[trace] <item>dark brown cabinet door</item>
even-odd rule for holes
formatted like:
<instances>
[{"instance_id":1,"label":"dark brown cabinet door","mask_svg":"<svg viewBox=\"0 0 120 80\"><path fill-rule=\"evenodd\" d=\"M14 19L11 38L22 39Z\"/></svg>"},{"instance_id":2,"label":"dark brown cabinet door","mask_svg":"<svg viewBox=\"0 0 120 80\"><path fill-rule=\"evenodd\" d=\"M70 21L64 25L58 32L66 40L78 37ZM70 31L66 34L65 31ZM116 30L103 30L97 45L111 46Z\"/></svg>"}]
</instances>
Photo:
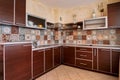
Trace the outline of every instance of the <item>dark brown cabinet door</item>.
<instances>
[{"instance_id":1,"label":"dark brown cabinet door","mask_svg":"<svg viewBox=\"0 0 120 80\"><path fill-rule=\"evenodd\" d=\"M120 27L120 2L116 3L110 4L108 6L108 23L109 27Z\"/></svg>"},{"instance_id":2,"label":"dark brown cabinet door","mask_svg":"<svg viewBox=\"0 0 120 80\"><path fill-rule=\"evenodd\" d=\"M3 24L13 24L14 20L14 0L0 0L0 22Z\"/></svg>"},{"instance_id":3,"label":"dark brown cabinet door","mask_svg":"<svg viewBox=\"0 0 120 80\"><path fill-rule=\"evenodd\" d=\"M96 70L97 70L97 57L98 53L97 55L97 49L95 47L93 50L93 69Z\"/></svg>"},{"instance_id":4,"label":"dark brown cabinet door","mask_svg":"<svg viewBox=\"0 0 120 80\"><path fill-rule=\"evenodd\" d=\"M1 45L0 48L0 80L3 80L3 49Z\"/></svg>"},{"instance_id":5,"label":"dark brown cabinet door","mask_svg":"<svg viewBox=\"0 0 120 80\"><path fill-rule=\"evenodd\" d=\"M31 44L9 44L5 45L5 80L11 80L9 79L14 80L30 80L31 78L31 49L32 51L31 46Z\"/></svg>"},{"instance_id":6,"label":"dark brown cabinet door","mask_svg":"<svg viewBox=\"0 0 120 80\"><path fill-rule=\"evenodd\" d=\"M21 26L25 26L26 22L26 0L15 0L15 25Z\"/></svg>"},{"instance_id":7,"label":"dark brown cabinet door","mask_svg":"<svg viewBox=\"0 0 120 80\"><path fill-rule=\"evenodd\" d=\"M73 65L74 67L75 63L75 47L71 47L65 46L63 48L63 63L69 65Z\"/></svg>"},{"instance_id":8,"label":"dark brown cabinet door","mask_svg":"<svg viewBox=\"0 0 120 80\"><path fill-rule=\"evenodd\" d=\"M98 49L98 70L105 72L110 72L110 49Z\"/></svg>"},{"instance_id":9,"label":"dark brown cabinet door","mask_svg":"<svg viewBox=\"0 0 120 80\"><path fill-rule=\"evenodd\" d=\"M118 75L119 73L119 60L120 50L117 50L113 49L112 52L112 73Z\"/></svg>"},{"instance_id":10,"label":"dark brown cabinet door","mask_svg":"<svg viewBox=\"0 0 120 80\"><path fill-rule=\"evenodd\" d=\"M54 50L54 67L58 66L59 64L60 66L61 60L61 56L60 51L60 47L55 47Z\"/></svg>"},{"instance_id":11,"label":"dark brown cabinet door","mask_svg":"<svg viewBox=\"0 0 120 80\"><path fill-rule=\"evenodd\" d=\"M36 50L38 51L33 51L33 76L34 78L40 75L44 72L44 50Z\"/></svg>"},{"instance_id":12,"label":"dark brown cabinet door","mask_svg":"<svg viewBox=\"0 0 120 80\"><path fill-rule=\"evenodd\" d=\"M52 48L47 48L49 49L45 49L45 71L47 71L53 68L53 52Z\"/></svg>"}]
</instances>

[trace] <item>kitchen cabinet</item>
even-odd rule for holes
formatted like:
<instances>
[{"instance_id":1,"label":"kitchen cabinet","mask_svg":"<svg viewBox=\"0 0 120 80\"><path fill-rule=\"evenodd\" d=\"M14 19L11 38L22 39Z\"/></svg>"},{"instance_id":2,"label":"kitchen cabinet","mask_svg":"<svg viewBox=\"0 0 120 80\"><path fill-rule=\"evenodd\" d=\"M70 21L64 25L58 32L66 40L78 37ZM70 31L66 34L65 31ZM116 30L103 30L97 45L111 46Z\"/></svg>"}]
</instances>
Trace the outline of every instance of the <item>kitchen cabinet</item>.
<instances>
[{"instance_id":1,"label":"kitchen cabinet","mask_svg":"<svg viewBox=\"0 0 120 80\"><path fill-rule=\"evenodd\" d=\"M120 12L120 8L119 10L120 6L120 2L116 3L110 4L108 4L108 24L110 28L119 27L120 29L120 21L119 23L120 19L120 14L119 16Z\"/></svg>"},{"instance_id":2,"label":"kitchen cabinet","mask_svg":"<svg viewBox=\"0 0 120 80\"><path fill-rule=\"evenodd\" d=\"M97 55L98 55L97 51L98 49L97 48L93 48L93 70L97 70L97 62L98 60Z\"/></svg>"},{"instance_id":3,"label":"kitchen cabinet","mask_svg":"<svg viewBox=\"0 0 120 80\"><path fill-rule=\"evenodd\" d=\"M0 0L0 22L3 24L13 24L14 20L14 0Z\"/></svg>"},{"instance_id":4,"label":"kitchen cabinet","mask_svg":"<svg viewBox=\"0 0 120 80\"><path fill-rule=\"evenodd\" d=\"M23 1L19 0L7 0L9 1L4 0L0 0L0 20L1 24L14 25L21 26L25 26L26 20L26 0L21 0Z\"/></svg>"},{"instance_id":5,"label":"kitchen cabinet","mask_svg":"<svg viewBox=\"0 0 120 80\"><path fill-rule=\"evenodd\" d=\"M35 50L37 51L33 51L33 76L34 78L40 75L44 72L44 50Z\"/></svg>"},{"instance_id":6,"label":"kitchen cabinet","mask_svg":"<svg viewBox=\"0 0 120 80\"><path fill-rule=\"evenodd\" d=\"M61 56L60 47L55 47L54 50L54 67L55 67L61 64Z\"/></svg>"},{"instance_id":7,"label":"kitchen cabinet","mask_svg":"<svg viewBox=\"0 0 120 80\"><path fill-rule=\"evenodd\" d=\"M120 50L116 49L112 49L112 73L118 75L119 75L119 58Z\"/></svg>"},{"instance_id":8,"label":"kitchen cabinet","mask_svg":"<svg viewBox=\"0 0 120 80\"><path fill-rule=\"evenodd\" d=\"M47 48L49 49L45 49L45 71L47 71L53 68L53 49L51 48Z\"/></svg>"},{"instance_id":9,"label":"kitchen cabinet","mask_svg":"<svg viewBox=\"0 0 120 80\"><path fill-rule=\"evenodd\" d=\"M63 63L65 64L74 66L75 64L75 47L64 46L63 49Z\"/></svg>"},{"instance_id":10,"label":"kitchen cabinet","mask_svg":"<svg viewBox=\"0 0 120 80\"><path fill-rule=\"evenodd\" d=\"M98 50L98 70L104 72L110 73L110 49L106 49L102 48L104 49L100 48Z\"/></svg>"},{"instance_id":11,"label":"kitchen cabinet","mask_svg":"<svg viewBox=\"0 0 120 80\"><path fill-rule=\"evenodd\" d=\"M31 44L6 44L5 47L5 53L4 51L5 55L5 64L4 62L5 66L5 80L11 80L9 79L14 80L30 80L31 78L31 51L32 49Z\"/></svg>"},{"instance_id":12,"label":"kitchen cabinet","mask_svg":"<svg viewBox=\"0 0 120 80\"><path fill-rule=\"evenodd\" d=\"M3 80L3 48L4 47L0 46L0 80Z\"/></svg>"},{"instance_id":13,"label":"kitchen cabinet","mask_svg":"<svg viewBox=\"0 0 120 80\"><path fill-rule=\"evenodd\" d=\"M26 22L26 0L15 0L15 25L21 26L25 26Z\"/></svg>"},{"instance_id":14,"label":"kitchen cabinet","mask_svg":"<svg viewBox=\"0 0 120 80\"><path fill-rule=\"evenodd\" d=\"M92 69L92 59L93 61L92 56L92 48L80 47L76 47L76 66L81 67L79 68Z\"/></svg>"}]
</instances>

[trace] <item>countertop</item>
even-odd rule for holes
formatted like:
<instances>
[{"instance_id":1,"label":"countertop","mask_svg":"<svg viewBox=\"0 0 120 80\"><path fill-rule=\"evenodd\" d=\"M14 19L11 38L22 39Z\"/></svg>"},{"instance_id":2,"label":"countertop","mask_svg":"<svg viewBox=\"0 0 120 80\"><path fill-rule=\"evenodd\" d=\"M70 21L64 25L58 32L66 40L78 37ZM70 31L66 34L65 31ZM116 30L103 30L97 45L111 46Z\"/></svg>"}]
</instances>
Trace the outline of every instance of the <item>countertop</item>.
<instances>
[{"instance_id":1,"label":"countertop","mask_svg":"<svg viewBox=\"0 0 120 80\"><path fill-rule=\"evenodd\" d=\"M29 41L30 42L0 42L0 45L12 44L22 44L29 43L33 43Z\"/></svg>"}]
</instances>

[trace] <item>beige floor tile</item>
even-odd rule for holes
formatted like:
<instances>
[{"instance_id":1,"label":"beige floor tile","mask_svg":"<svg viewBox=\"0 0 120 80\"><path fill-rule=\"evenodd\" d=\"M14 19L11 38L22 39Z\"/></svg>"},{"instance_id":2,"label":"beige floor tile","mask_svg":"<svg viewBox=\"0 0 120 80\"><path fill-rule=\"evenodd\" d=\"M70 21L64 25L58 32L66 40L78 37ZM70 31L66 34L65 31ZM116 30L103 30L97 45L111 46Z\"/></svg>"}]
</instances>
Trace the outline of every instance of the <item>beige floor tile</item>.
<instances>
[{"instance_id":1,"label":"beige floor tile","mask_svg":"<svg viewBox=\"0 0 120 80\"><path fill-rule=\"evenodd\" d=\"M43 75L36 79L37 80L118 80L118 77L116 77L104 74L90 71L76 68L63 65L62 65L58 67Z\"/></svg>"}]
</instances>

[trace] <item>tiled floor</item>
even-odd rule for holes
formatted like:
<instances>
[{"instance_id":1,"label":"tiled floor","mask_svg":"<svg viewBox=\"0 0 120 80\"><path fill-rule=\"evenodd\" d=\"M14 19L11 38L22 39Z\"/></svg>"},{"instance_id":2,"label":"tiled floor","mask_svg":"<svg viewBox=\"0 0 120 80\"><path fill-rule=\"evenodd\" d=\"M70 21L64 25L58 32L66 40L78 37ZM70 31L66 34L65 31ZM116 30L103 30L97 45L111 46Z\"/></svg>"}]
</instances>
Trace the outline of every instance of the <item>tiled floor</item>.
<instances>
[{"instance_id":1,"label":"tiled floor","mask_svg":"<svg viewBox=\"0 0 120 80\"><path fill-rule=\"evenodd\" d=\"M118 77L116 77L112 76L99 73L85 70L76 68L70 67L63 65L60 66L47 73L36 79L37 80L118 80Z\"/></svg>"}]
</instances>

